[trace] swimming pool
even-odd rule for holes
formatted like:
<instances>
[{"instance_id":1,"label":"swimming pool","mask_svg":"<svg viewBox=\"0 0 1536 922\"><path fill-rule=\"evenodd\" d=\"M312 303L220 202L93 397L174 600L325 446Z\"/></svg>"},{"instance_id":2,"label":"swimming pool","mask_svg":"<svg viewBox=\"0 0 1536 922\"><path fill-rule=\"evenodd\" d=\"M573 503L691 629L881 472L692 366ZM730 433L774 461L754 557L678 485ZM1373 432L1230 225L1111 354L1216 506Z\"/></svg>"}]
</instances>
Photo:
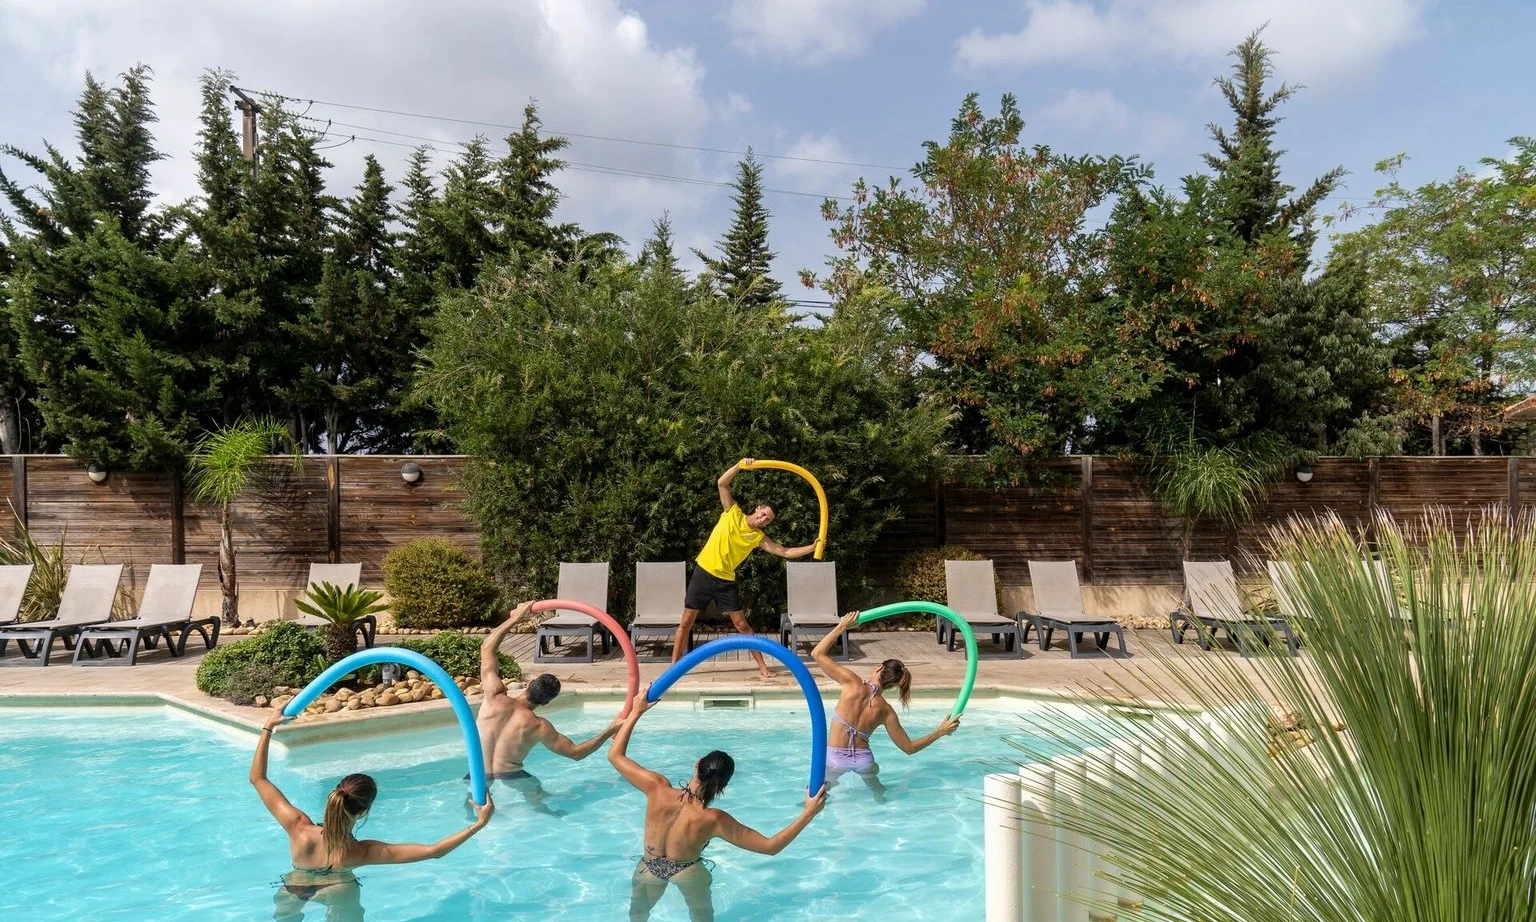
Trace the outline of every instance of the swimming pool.
<instances>
[{"instance_id":1,"label":"swimming pool","mask_svg":"<svg viewBox=\"0 0 1536 922\"><path fill-rule=\"evenodd\" d=\"M0 708L0 827L6 843L0 918L55 922L91 919L217 922L272 918L276 881L287 868L286 840L245 781L255 738L171 708ZM980 778L1019 755L1004 739L1026 734L1020 714L972 708L960 732L910 759L876 736L887 795L883 804L856 778L836 787L823 814L783 854L769 859L716 843L705 853L716 862L714 895L717 918L790 922L908 918L973 922L983 917ZM614 774L601 751L578 764L538 751L526 766L541 778L559 818L539 813L515 792L493 785L498 811L489 828L441 861L359 871L367 920L548 920L606 922L627 917L631 875L641 844L644 799ZM379 781L380 794L361 837L432 842L466 823L463 746L456 727L275 751L270 776L301 809L317 817L325 795L343 773L367 770ZM683 780L704 751L721 747L738 762L735 779L717 805L765 832L775 831L799 813L808 767L808 733L803 705L702 711L682 702L658 706L640 725L630 751L641 763ZM551 714L560 729L578 740L604 726L614 705L596 703ZM945 711L924 705L903 716L914 735L931 730ZM681 896L673 890L650 917L658 922L688 918ZM310 906L303 919L325 919L323 908ZM1063 708L1063 716L1081 719L1082 709ZM1057 705L1025 705L1032 715Z\"/></svg>"}]
</instances>

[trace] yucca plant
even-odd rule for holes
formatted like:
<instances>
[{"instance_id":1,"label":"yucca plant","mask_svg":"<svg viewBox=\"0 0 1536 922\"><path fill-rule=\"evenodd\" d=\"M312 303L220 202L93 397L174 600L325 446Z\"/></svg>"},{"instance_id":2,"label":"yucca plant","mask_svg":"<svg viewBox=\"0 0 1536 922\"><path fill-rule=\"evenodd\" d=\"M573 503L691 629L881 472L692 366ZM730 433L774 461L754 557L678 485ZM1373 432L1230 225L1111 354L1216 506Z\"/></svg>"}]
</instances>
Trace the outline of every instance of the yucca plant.
<instances>
[{"instance_id":1,"label":"yucca plant","mask_svg":"<svg viewBox=\"0 0 1536 922\"><path fill-rule=\"evenodd\" d=\"M57 543L47 545L39 543L17 517L15 523L16 534L14 539L0 535L0 564L11 565L31 564L33 568L18 616L20 621L29 622L51 617L57 612L67 578L69 562L66 558L66 529L62 529Z\"/></svg>"},{"instance_id":2,"label":"yucca plant","mask_svg":"<svg viewBox=\"0 0 1536 922\"><path fill-rule=\"evenodd\" d=\"M372 590L364 590L352 585L340 587L328 582L321 582L309 587L305 596L296 601L296 606L302 613L318 617L328 622L324 644L327 658L333 662L353 653L357 648L355 624L364 618L384 610L389 606L381 601L383 593Z\"/></svg>"},{"instance_id":3,"label":"yucca plant","mask_svg":"<svg viewBox=\"0 0 1536 922\"><path fill-rule=\"evenodd\" d=\"M192 498L219 506L221 534L218 567L222 596L221 614L226 624L238 625L238 584L231 511L234 501L246 492L271 482L278 468L267 455L281 444L292 450L294 472L302 472L302 456L298 445L285 426L270 417L242 421L207 434L198 443L190 459L189 484Z\"/></svg>"},{"instance_id":4,"label":"yucca plant","mask_svg":"<svg viewBox=\"0 0 1536 922\"><path fill-rule=\"evenodd\" d=\"M1281 441L1257 437L1241 445L1211 445L1191 436L1186 440L1166 446L1152 462L1155 495L1167 510L1182 520L1181 559L1189 559L1194 531L1202 520L1214 519L1235 526L1247 519L1271 482L1283 473L1296 456L1294 450Z\"/></svg>"},{"instance_id":5,"label":"yucca plant","mask_svg":"<svg viewBox=\"0 0 1536 922\"><path fill-rule=\"evenodd\" d=\"M1269 553L1293 568L1288 592L1307 645L1303 657L1161 656L1157 668L1132 670L1148 698L1189 703L1205 713L1201 718L1150 709L1145 720L1075 728L1074 744L1110 745L1132 739L1156 762L1136 777L1076 779L1058 771L1056 789L1069 792L1054 823L1095 840L1121 885L1148 897L1139 915L1122 910L1121 919L1259 922L1476 922L1536 919L1536 596L1536 526L1528 516L1513 522L1500 510L1459 531L1441 514L1410 530L1383 516L1375 526L1374 547L1393 579L1378 579L1356 534L1334 518L1294 523L1273 535ZM1036 730L1066 743L1065 732L1043 724Z\"/></svg>"}]
</instances>

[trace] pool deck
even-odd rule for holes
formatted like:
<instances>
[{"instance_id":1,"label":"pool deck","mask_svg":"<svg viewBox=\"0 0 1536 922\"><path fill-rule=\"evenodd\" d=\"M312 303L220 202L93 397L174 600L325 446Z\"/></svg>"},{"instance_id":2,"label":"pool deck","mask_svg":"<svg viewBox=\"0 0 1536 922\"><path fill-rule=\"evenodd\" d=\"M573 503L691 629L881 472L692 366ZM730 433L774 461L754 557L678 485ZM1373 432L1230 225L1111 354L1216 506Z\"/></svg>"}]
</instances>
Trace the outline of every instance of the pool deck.
<instances>
[{"instance_id":1,"label":"pool deck","mask_svg":"<svg viewBox=\"0 0 1536 922\"><path fill-rule=\"evenodd\" d=\"M1171 664L1189 656L1222 657L1237 669L1252 670L1251 664L1231 650L1204 652L1192 641L1175 647L1166 631L1125 630L1129 655L1123 658L1093 654L1071 659L1059 637L1050 651L1041 651L1033 640L1025 646L1023 659L984 643L974 697L979 701L989 696L1068 698L1091 701L1129 702L1133 697L1177 705L1180 697L1167 691L1177 685ZM194 677L201 651L194 653L195 639L184 658L172 660L153 650L134 667L74 667L66 656L50 666L0 668L0 706L153 703L157 698L234 726L256 729L265 716L263 708L243 707L204 695L195 688ZM961 650L950 653L936 643L933 632L862 632L854 635L848 666L863 674L888 657L902 659L913 672L915 698L951 697L963 680L967 658ZM622 696L628 676L618 648L592 662L535 663L533 634L512 634L501 647L520 663L526 677L549 671L560 679L564 691L590 697ZM775 681L761 680L748 653L732 651L702 663L675 687L682 692L765 697L799 697L796 684L779 663ZM388 719L392 729L402 725L436 723L447 717L447 702L430 701L305 718L283 735L295 743L359 730L358 722ZM666 663L640 663L641 688L667 669ZM377 642L386 645L406 638L381 634ZM726 635L698 632L698 643ZM813 669L821 688L836 687Z\"/></svg>"}]
</instances>

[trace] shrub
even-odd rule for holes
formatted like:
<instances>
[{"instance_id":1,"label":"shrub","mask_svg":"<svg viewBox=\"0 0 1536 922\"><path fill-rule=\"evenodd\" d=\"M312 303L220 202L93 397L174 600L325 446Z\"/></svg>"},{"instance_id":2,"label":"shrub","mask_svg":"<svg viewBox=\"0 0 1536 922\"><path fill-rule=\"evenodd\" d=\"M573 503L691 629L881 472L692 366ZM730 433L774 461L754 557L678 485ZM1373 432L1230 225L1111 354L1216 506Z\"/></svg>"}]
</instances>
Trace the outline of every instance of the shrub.
<instances>
[{"instance_id":1,"label":"shrub","mask_svg":"<svg viewBox=\"0 0 1536 922\"><path fill-rule=\"evenodd\" d=\"M211 695L224 696L235 674L251 665L263 665L272 669L274 685L303 685L317 676L326 666L323 643L317 635L292 622L278 621L269 623L249 638L217 647L205 655L196 672L196 683L199 690Z\"/></svg>"},{"instance_id":2,"label":"shrub","mask_svg":"<svg viewBox=\"0 0 1536 922\"><path fill-rule=\"evenodd\" d=\"M451 676L478 676L480 669L480 649L483 639L452 631L445 631L432 636L403 641L399 646L422 654L435 661ZM521 679L521 667L511 655L499 652L498 657L502 677L509 682Z\"/></svg>"},{"instance_id":3,"label":"shrub","mask_svg":"<svg viewBox=\"0 0 1536 922\"><path fill-rule=\"evenodd\" d=\"M384 561L385 585L391 599L394 621L397 626L413 628L447 628L489 625L494 619L499 592L488 568L471 554L444 538L432 537L410 542L391 551Z\"/></svg>"},{"instance_id":4,"label":"shrub","mask_svg":"<svg viewBox=\"0 0 1536 922\"><path fill-rule=\"evenodd\" d=\"M330 661L338 661L357 651L356 623L385 609L387 605L379 601L383 594L373 590L364 590L352 585L342 587L323 581L317 585L311 585L304 596L296 601L296 608L303 614L315 617L327 622L324 644L326 658Z\"/></svg>"},{"instance_id":5,"label":"shrub","mask_svg":"<svg viewBox=\"0 0 1536 922\"><path fill-rule=\"evenodd\" d=\"M957 560L976 561L989 559L959 545L946 545L939 548L916 551L902 559L895 572L895 591L901 601L919 600L945 604L947 599L945 560ZM904 619L904 623L920 627L934 627L935 617L931 615L914 615ZM995 586L1001 610L1003 596L1001 583L994 570Z\"/></svg>"},{"instance_id":6,"label":"shrub","mask_svg":"<svg viewBox=\"0 0 1536 922\"><path fill-rule=\"evenodd\" d=\"M238 705L255 705L257 696L271 696L273 689L280 685L289 684L280 679L277 670L267 663L252 662L238 668L229 677L224 686L222 697Z\"/></svg>"}]
</instances>

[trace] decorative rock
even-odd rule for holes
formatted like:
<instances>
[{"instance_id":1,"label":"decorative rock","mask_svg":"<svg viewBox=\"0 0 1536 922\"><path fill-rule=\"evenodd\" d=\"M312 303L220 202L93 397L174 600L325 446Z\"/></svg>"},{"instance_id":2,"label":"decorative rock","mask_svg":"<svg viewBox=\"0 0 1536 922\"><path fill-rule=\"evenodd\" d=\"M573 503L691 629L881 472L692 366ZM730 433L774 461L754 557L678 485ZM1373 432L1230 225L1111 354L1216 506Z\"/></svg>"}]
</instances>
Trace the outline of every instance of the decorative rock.
<instances>
[{"instance_id":1,"label":"decorative rock","mask_svg":"<svg viewBox=\"0 0 1536 922\"><path fill-rule=\"evenodd\" d=\"M351 711L359 710L362 705L361 699L357 697L353 697L348 700L345 705L345 709Z\"/></svg>"},{"instance_id":2,"label":"decorative rock","mask_svg":"<svg viewBox=\"0 0 1536 922\"><path fill-rule=\"evenodd\" d=\"M342 710L345 706L345 702L338 698L333 697L328 700L324 709L326 713L334 713Z\"/></svg>"},{"instance_id":3,"label":"decorative rock","mask_svg":"<svg viewBox=\"0 0 1536 922\"><path fill-rule=\"evenodd\" d=\"M343 702L345 702L357 694L350 689L342 688L336 691L335 698Z\"/></svg>"},{"instance_id":4,"label":"decorative rock","mask_svg":"<svg viewBox=\"0 0 1536 922\"><path fill-rule=\"evenodd\" d=\"M479 695L482 693L482 687L478 684L474 684L466 687L464 690L466 697L471 697Z\"/></svg>"},{"instance_id":5,"label":"decorative rock","mask_svg":"<svg viewBox=\"0 0 1536 922\"><path fill-rule=\"evenodd\" d=\"M407 670L406 677L407 681L412 682L419 682L423 679L420 673L414 670Z\"/></svg>"},{"instance_id":6,"label":"decorative rock","mask_svg":"<svg viewBox=\"0 0 1536 922\"><path fill-rule=\"evenodd\" d=\"M271 703L273 707L285 707L293 697L293 695L284 693L273 699Z\"/></svg>"},{"instance_id":7,"label":"decorative rock","mask_svg":"<svg viewBox=\"0 0 1536 922\"><path fill-rule=\"evenodd\" d=\"M429 696L432 699L442 699L444 696L441 690L435 686L431 690Z\"/></svg>"},{"instance_id":8,"label":"decorative rock","mask_svg":"<svg viewBox=\"0 0 1536 922\"><path fill-rule=\"evenodd\" d=\"M265 708L269 706L271 702L267 696L261 695L255 696L254 703L257 708Z\"/></svg>"},{"instance_id":9,"label":"decorative rock","mask_svg":"<svg viewBox=\"0 0 1536 922\"><path fill-rule=\"evenodd\" d=\"M376 698L378 706L389 706L398 703L399 699L393 690L387 690Z\"/></svg>"}]
</instances>

